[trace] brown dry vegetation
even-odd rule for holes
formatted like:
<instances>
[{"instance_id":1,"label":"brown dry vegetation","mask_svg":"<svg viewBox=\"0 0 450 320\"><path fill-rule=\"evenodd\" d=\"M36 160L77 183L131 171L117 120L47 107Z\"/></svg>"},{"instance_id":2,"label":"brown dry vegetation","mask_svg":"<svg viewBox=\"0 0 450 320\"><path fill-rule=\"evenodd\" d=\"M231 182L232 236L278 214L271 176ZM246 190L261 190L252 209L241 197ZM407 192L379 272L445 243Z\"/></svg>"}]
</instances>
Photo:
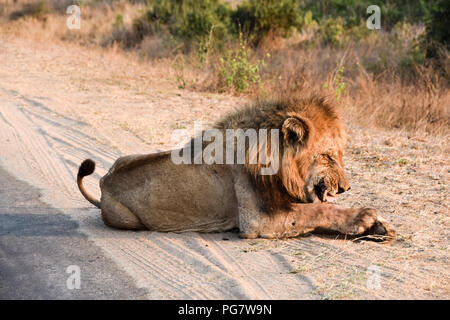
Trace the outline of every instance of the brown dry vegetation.
<instances>
[{"instance_id":1,"label":"brown dry vegetation","mask_svg":"<svg viewBox=\"0 0 450 320\"><path fill-rule=\"evenodd\" d=\"M442 50L440 58L441 71L437 73L433 65L414 64L402 69L402 63L408 56L411 44L424 30L419 26L402 26L391 32L374 31L362 40L335 47L320 44L310 45L317 35L317 28L312 25L286 39L268 36L255 50L249 51L249 63L259 64L261 81L250 87L244 95L251 97L291 94L303 90L319 90L336 98L347 118L367 126L376 126L390 129L397 128L417 132L424 132L447 136L450 131L450 94L449 87L450 61L448 51ZM82 26L80 30L70 30L64 26L67 16L64 12L67 5L76 1L46 1L4 0L0 10L0 19L2 32L41 41L68 41L87 46L101 47L114 52L127 51L129 59L143 59L155 66L172 66L171 78L174 86L196 91L224 91L219 82L218 62L226 50L237 48L238 44L227 44L227 49L211 50L200 58L197 51L183 52L182 45L174 43L161 36L149 36L134 46L124 45L123 39L132 36L130 27L134 18L138 16L144 5L141 1L99 1L96 5L82 6ZM243 95L232 89L225 89L229 93ZM118 15L122 22L117 26Z\"/></svg>"}]
</instances>

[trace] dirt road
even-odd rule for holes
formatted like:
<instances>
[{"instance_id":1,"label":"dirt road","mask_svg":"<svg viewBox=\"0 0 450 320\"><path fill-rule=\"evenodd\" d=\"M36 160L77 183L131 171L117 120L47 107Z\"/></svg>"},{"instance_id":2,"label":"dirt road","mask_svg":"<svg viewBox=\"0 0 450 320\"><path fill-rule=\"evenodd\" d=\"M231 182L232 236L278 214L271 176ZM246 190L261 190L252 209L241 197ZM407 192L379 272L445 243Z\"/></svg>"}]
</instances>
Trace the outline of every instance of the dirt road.
<instances>
[{"instance_id":1,"label":"dirt road","mask_svg":"<svg viewBox=\"0 0 450 320\"><path fill-rule=\"evenodd\" d=\"M208 299L385 298L450 298L448 185L449 179L448 143L436 138L411 136L406 133L363 129L350 123L351 138L346 160L353 189L338 201L343 204L377 207L398 231L398 239L391 245L351 241L316 235L281 241L257 240L240 240L235 233L216 234L139 232L113 230L103 225L98 209L92 207L80 195L75 182L77 167L84 158L93 158L98 164L97 172L86 180L87 188L98 197L98 180L121 154L144 153L171 148L170 133L175 128L192 128L194 121L202 120L205 126L243 102L237 98L177 90L171 79L171 69L138 63L118 53L110 53L63 44L44 44L0 35L0 298L171 298ZM79 265L81 272L81 290L69 290L66 286L68 265Z\"/></svg>"}]
</instances>

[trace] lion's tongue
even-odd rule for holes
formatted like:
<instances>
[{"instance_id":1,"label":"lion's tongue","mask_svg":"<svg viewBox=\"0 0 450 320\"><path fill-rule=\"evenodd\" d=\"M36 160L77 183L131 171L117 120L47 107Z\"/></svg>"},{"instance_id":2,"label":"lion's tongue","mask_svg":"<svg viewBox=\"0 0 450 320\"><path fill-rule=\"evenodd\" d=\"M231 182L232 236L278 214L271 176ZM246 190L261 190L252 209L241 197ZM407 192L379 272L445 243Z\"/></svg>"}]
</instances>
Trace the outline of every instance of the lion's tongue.
<instances>
[{"instance_id":1,"label":"lion's tongue","mask_svg":"<svg viewBox=\"0 0 450 320\"><path fill-rule=\"evenodd\" d=\"M327 202L332 202L330 203L335 202L335 197L333 196L327 195L326 198Z\"/></svg>"}]
</instances>

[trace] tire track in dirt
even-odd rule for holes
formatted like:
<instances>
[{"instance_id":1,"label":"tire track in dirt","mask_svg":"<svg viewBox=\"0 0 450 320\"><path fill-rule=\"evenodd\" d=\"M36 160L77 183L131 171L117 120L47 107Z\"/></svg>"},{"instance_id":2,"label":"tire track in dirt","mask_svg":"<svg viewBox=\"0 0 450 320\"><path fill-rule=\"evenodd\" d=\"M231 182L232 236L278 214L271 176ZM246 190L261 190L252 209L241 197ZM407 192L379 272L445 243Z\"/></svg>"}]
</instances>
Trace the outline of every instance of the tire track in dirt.
<instances>
[{"instance_id":1,"label":"tire track in dirt","mask_svg":"<svg viewBox=\"0 0 450 320\"><path fill-rule=\"evenodd\" d=\"M99 210L86 208L86 203L79 193L75 182L77 167L82 160L89 157L97 161L98 167L94 178L86 179L87 188L98 196L99 192L96 182L106 171L120 154L120 152L103 143L107 139L84 123L56 115L41 103L15 92L2 90L7 97L0 111L0 135L8 142L2 149L3 161L19 175L26 178L43 189L45 201L55 206L79 221L81 229L121 267L134 278L138 286L148 288L150 298L171 298L206 299L237 298L264 299L280 297L287 286L297 288L298 292L294 297L300 297L309 289L302 280L293 281L292 277L287 277L275 284L265 276L268 270L279 270L280 266L267 264L276 260L263 258L264 263L256 263L250 259L240 260L240 246L245 245L245 241L239 240L233 235L234 241L227 241L226 246L220 235L176 234L165 234L153 232L127 232L109 229L101 224ZM253 264L250 269L246 264Z\"/></svg>"},{"instance_id":2,"label":"tire track in dirt","mask_svg":"<svg viewBox=\"0 0 450 320\"><path fill-rule=\"evenodd\" d=\"M236 276L239 281L245 281L245 279L250 279L251 283L251 288L250 288L252 295L258 299L273 299L272 295L271 295L259 281L251 276L239 262L218 242L216 242L214 238L209 235L203 235L202 238L208 241L211 247L211 251L222 265L225 270L230 273Z\"/></svg>"}]
</instances>

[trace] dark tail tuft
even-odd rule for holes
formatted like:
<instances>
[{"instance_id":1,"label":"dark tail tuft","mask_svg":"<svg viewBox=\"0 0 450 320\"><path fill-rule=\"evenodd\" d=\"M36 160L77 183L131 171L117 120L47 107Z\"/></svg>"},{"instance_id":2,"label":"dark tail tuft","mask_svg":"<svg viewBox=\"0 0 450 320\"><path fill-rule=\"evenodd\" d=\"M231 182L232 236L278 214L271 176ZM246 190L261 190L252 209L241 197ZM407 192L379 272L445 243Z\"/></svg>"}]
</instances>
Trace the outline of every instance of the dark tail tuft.
<instances>
[{"instance_id":1,"label":"dark tail tuft","mask_svg":"<svg viewBox=\"0 0 450 320\"><path fill-rule=\"evenodd\" d=\"M87 200L94 205L99 208L101 208L101 202L93 197L86 191L84 186L82 182L83 178L84 177L89 175L93 173L95 169L95 163L92 159L87 159L80 165L77 178L77 184L79 188L80 191L85 198Z\"/></svg>"},{"instance_id":2,"label":"dark tail tuft","mask_svg":"<svg viewBox=\"0 0 450 320\"><path fill-rule=\"evenodd\" d=\"M79 178L81 178L89 175L93 173L95 169L95 162L92 160L90 159L86 159L88 160L83 161L79 168L78 175Z\"/></svg>"}]
</instances>

